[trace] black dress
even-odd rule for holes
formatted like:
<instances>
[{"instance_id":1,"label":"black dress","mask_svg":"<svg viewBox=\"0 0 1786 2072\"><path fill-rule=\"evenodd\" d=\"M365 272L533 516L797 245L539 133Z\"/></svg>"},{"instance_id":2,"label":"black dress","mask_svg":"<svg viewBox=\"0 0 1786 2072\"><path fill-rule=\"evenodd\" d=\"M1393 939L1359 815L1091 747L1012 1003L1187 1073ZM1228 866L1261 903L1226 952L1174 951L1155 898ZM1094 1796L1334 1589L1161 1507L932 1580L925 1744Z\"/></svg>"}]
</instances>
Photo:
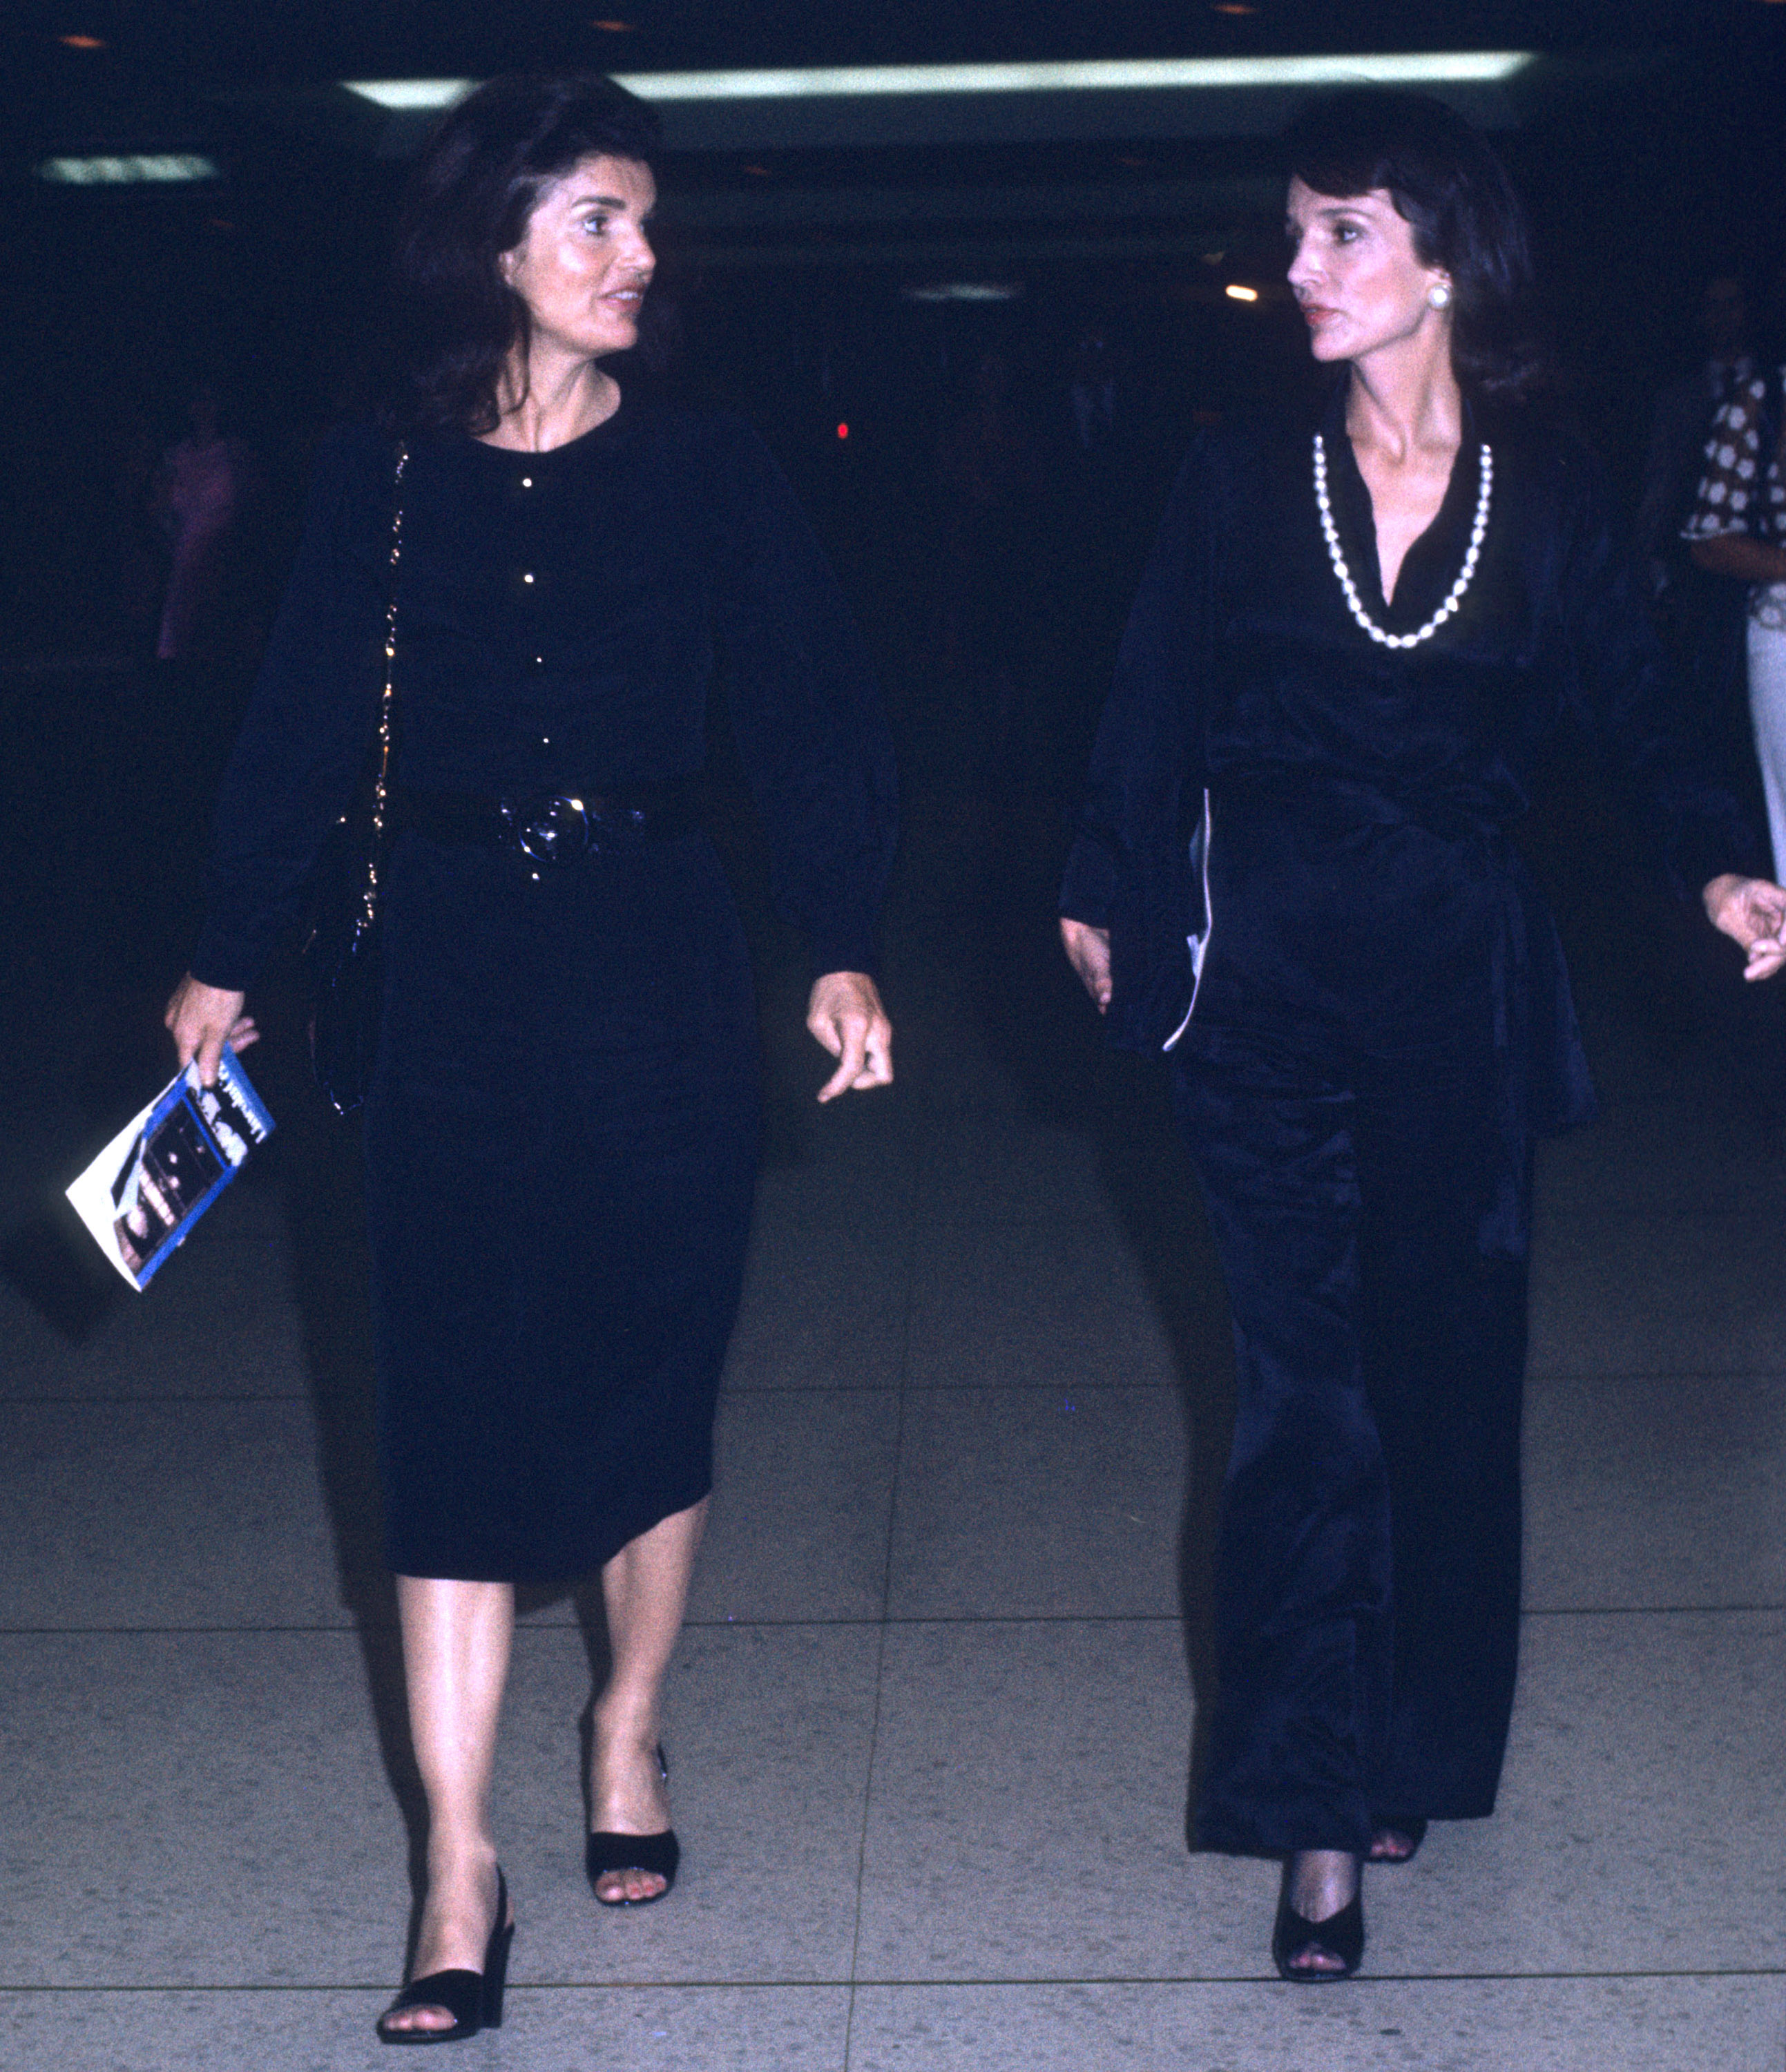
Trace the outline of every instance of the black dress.
<instances>
[{"instance_id":1,"label":"black dress","mask_svg":"<svg viewBox=\"0 0 1786 2072\"><path fill-rule=\"evenodd\" d=\"M1478 497L1480 442L1493 451L1492 505L1480 565L1455 616L1411 650L1379 646L1352 619L1328 555L1312 487L1312 422L1253 424L1205 438L1185 463L1127 631L1061 911L1112 933L1111 1035L1126 1047L1172 1053L1176 1109L1206 1199L1234 1311L1240 1392L1218 1553L1219 1697L1197 1820L1204 1845L1238 1851L1366 1850L1374 1825L1492 1811L1513 1696L1519 1600L1519 1446L1532 1139L1588 1117L1593 1098L1553 923L1509 840L1546 743L1571 710L1633 785L1686 889L1763 865L1734 803L1669 727L1659 658L1587 454L1514 424L1468 426L1442 510L1405 559L1392 608L1382 600L1370 503L1345 430L1343 390L1322 421L1335 522L1367 611L1386 632L1413 632L1440 606L1463 564Z\"/></svg>"},{"instance_id":2,"label":"black dress","mask_svg":"<svg viewBox=\"0 0 1786 2072\"><path fill-rule=\"evenodd\" d=\"M715 1392L737 1302L755 1168L758 1104L753 1000L741 928L716 855L698 830L532 874L518 857L411 830L400 834L386 878L386 1023L364 1120L388 1557L398 1573L478 1580L554 1581L585 1573L710 1488ZM741 421L628 403L589 434L546 454L511 453L464 437L417 441L405 472L398 627L399 782L413 791L499 796L622 793L688 779L703 762L708 687L723 652L733 727L770 837L777 902L810 935L815 970L875 970L877 924L893 832L891 752L862 647L821 554L769 454ZM348 430L324 447L295 572L220 799L197 978L245 989L293 923L324 834L363 764L380 681L395 449L370 430Z\"/></svg>"}]
</instances>

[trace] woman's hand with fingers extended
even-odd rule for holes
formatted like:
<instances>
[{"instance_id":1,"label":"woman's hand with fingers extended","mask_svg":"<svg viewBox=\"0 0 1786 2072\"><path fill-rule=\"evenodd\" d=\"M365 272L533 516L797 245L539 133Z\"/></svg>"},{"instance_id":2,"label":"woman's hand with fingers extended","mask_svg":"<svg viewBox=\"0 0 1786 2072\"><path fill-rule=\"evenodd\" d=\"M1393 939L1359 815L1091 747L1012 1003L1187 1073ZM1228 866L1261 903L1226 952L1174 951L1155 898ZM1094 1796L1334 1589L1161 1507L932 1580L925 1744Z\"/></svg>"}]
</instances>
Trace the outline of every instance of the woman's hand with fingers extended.
<instances>
[{"instance_id":1,"label":"woman's hand with fingers extended","mask_svg":"<svg viewBox=\"0 0 1786 2072\"><path fill-rule=\"evenodd\" d=\"M819 1042L840 1063L817 1097L823 1104L846 1092L891 1083L893 1075L891 1054L892 1029L873 980L860 972L836 972L821 976L814 983L809 1001L806 1026Z\"/></svg>"}]
</instances>

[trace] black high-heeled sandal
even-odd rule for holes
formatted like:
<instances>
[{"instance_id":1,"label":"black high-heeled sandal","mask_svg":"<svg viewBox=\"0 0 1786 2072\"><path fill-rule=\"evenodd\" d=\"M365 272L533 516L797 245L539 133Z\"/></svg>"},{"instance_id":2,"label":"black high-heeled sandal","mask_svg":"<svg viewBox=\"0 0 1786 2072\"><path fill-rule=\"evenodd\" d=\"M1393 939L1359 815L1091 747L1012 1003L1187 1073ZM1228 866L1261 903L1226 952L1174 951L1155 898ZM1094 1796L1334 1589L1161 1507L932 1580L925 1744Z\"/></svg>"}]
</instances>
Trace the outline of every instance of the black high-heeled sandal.
<instances>
[{"instance_id":1,"label":"black high-heeled sandal","mask_svg":"<svg viewBox=\"0 0 1786 2072\"><path fill-rule=\"evenodd\" d=\"M1291 1983L1331 1982L1353 1977L1359 1968L1365 1944L1361 1887L1349 1903L1335 1914L1316 1923L1303 1917L1291 1904L1289 1872L1287 1868L1272 1937L1272 1958L1280 1977ZM1314 1951L1338 1959L1338 1968L1326 1968L1292 1961Z\"/></svg>"},{"instance_id":2,"label":"black high-heeled sandal","mask_svg":"<svg viewBox=\"0 0 1786 2072\"><path fill-rule=\"evenodd\" d=\"M675 1884L680 1855L680 1844L673 1828L655 1834L642 1836L598 1830L586 1836L585 1871L598 1903L609 1907L645 1906L666 1897ZM598 1881L603 1876L632 1868L663 1878L663 1885L658 1892L637 1900L606 1897L598 1889ZM661 1745L655 1752L661 1778L667 1782L668 1769Z\"/></svg>"},{"instance_id":3,"label":"black high-heeled sandal","mask_svg":"<svg viewBox=\"0 0 1786 2072\"><path fill-rule=\"evenodd\" d=\"M1424 1840L1430 1823L1426 1818L1402 1819L1390 1817L1373 1823L1373 1847L1365 1860L1372 1863L1393 1865L1411 1862ZM1375 1836L1384 1833L1400 1838L1409 1845L1399 1854L1378 1853L1374 1846Z\"/></svg>"},{"instance_id":4,"label":"black high-heeled sandal","mask_svg":"<svg viewBox=\"0 0 1786 2072\"><path fill-rule=\"evenodd\" d=\"M442 2044L470 2039L485 2029L501 2027L507 1968L515 1926L510 1917L506 1881L499 1866L496 1921L487 1941L482 1972L451 1967L411 1981L380 2017L376 2029L380 2042L395 2045ZM454 2017L451 2026L440 2029L409 2028L393 2030L385 2026L391 2016L409 2007L441 2007Z\"/></svg>"}]
</instances>

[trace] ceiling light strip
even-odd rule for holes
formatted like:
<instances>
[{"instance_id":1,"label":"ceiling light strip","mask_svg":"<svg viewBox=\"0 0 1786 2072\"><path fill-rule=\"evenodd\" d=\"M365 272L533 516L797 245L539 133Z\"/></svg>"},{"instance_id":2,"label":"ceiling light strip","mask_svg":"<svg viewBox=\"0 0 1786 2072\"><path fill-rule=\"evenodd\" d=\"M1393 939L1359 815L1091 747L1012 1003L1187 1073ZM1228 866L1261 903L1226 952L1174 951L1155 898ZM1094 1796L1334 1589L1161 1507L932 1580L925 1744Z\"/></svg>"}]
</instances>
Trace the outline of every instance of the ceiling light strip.
<instances>
[{"instance_id":1,"label":"ceiling light strip","mask_svg":"<svg viewBox=\"0 0 1786 2072\"><path fill-rule=\"evenodd\" d=\"M77 185L109 185L185 183L213 179L220 176L218 166L207 157L194 154L158 154L52 158L41 162L37 168L39 177L48 182Z\"/></svg>"},{"instance_id":2,"label":"ceiling light strip","mask_svg":"<svg viewBox=\"0 0 1786 2072\"><path fill-rule=\"evenodd\" d=\"M478 82L468 79L417 79L344 82L347 91L392 112L433 111L450 106L468 94Z\"/></svg>"},{"instance_id":3,"label":"ceiling light strip","mask_svg":"<svg viewBox=\"0 0 1786 2072\"><path fill-rule=\"evenodd\" d=\"M620 84L652 102L809 98L847 98L933 94L1109 92L1324 86L1362 81L1394 84L1495 84L1513 76L1532 63L1533 54L1522 52L1439 52L1352 56L1273 56L1053 63L899 66L618 75Z\"/></svg>"},{"instance_id":4,"label":"ceiling light strip","mask_svg":"<svg viewBox=\"0 0 1786 2072\"><path fill-rule=\"evenodd\" d=\"M1397 52L1370 56L1305 56L770 69L616 75L622 84L651 102L692 102L815 98L848 99L926 95L1100 92L1327 87L1365 82L1397 85L1494 84L1514 77L1534 61L1529 51ZM443 109L463 97L477 82L462 79L344 81L347 91L392 111Z\"/></svg>"}]
</instances>

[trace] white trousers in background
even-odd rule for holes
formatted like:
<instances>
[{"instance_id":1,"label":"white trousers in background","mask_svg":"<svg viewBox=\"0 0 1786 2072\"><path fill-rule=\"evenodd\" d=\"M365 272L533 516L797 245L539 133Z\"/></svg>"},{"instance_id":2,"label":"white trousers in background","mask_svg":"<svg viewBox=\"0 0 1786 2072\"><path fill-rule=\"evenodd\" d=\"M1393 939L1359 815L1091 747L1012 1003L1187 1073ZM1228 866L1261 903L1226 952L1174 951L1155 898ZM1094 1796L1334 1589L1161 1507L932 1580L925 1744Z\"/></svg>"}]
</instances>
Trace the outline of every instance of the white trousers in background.
<instances>
[{"instance_id":1,"label":"white trousers in background","mask_svg":"<svg viewBox=\"0 0 1786 2072\"><path fill-rule=\"evenodd\" d=\"M1786 866L1786 610L1768 612L1768 619L1779 619L1778 625L1751 615L1747 623L1748 697L1756 750L1763 783L1776 882ZM1786 586L1770 586L1768 602L1778 593L1786 606Z\"/></svg>"}]
</instances>

